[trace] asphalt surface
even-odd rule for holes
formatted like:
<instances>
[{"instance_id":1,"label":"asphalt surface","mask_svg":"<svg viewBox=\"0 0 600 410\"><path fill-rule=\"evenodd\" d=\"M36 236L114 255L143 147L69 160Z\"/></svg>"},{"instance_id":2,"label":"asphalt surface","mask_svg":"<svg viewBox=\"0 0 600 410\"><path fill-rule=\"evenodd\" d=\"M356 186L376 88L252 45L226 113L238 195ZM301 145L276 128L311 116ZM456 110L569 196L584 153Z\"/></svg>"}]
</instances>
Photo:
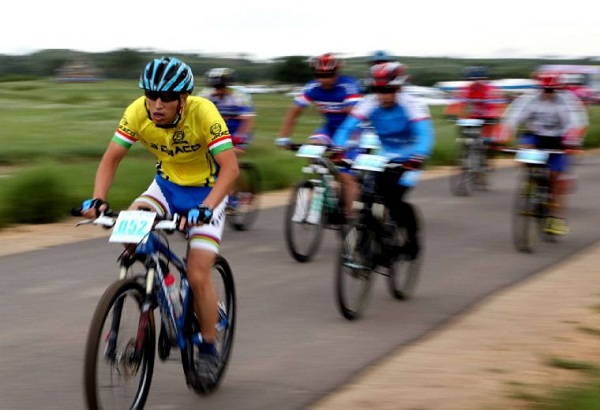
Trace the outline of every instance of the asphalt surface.
<instances>
[{"instance_id":1,"label":"asphalt surface","mask_svg":"<svg viewBox=\"0 0 600 410\"><path fill-rule=\"evenodd\" d=\"M199 397L186 388L179 360L171 359L165 363L157 361L147 409L176 409L202 407L217 409L293 409L306 408L351 380L365 368L380 361L400 347L414 343L491 294L520 281L572 255L598 240L600 182L596 175L600 157L590 156L581 159L577 167L579 188L569 199L571 233L558 243L543 243L535 254L518 253L513 247L510 234L511 209L518 174L515 168L498 169L493 175L491 189L466 198L451 196L447 178L424 180L410 196L425 220L425 246L421 280L414 299L404 302L393 300L386 289L384 279L378 277L365 316L357 322L346 321L338 312L334 301L333 274L338 244L337 232L329 231L314 261L304 264L297 263L288 255L283 239L283 206L263 211L253 229L247 232L226 231L222 252L234 269L238 298L238 328L231 362L221 388L211 396ZM116 277L115 262L118 251L105 237L1 257L0 266L4 285L0 290L0 351L0 409L83 409L82 366L86 333L95 304L105 287ZM174 246L183 249L183 243L175 241Z\"/></svg>"}]
</instances>

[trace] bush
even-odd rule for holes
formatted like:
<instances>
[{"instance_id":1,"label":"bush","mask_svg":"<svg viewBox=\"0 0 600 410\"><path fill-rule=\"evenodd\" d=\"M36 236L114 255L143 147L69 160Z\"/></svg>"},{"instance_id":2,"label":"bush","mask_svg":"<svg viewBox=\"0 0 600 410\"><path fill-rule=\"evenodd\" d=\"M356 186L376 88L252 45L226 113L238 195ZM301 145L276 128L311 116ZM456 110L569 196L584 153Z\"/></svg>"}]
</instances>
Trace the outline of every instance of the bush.
<instances>
[{"instance_id":1,"label":"bush","mask_svg":"<svg viewBox=\"0 0 600 410\"><path fill-rule=\"evenodd\" d=\"M6 187L3 191L4 197L2 202L5 206L2 218L3 220L17 223L32 224L52 223L61 220L65 215L65 210L68 206L69 200L66 195L66 190L62 184L58 174L53 171L51 166L40 166L18 173L10 178Z\"/></svg>"}]
</instances>

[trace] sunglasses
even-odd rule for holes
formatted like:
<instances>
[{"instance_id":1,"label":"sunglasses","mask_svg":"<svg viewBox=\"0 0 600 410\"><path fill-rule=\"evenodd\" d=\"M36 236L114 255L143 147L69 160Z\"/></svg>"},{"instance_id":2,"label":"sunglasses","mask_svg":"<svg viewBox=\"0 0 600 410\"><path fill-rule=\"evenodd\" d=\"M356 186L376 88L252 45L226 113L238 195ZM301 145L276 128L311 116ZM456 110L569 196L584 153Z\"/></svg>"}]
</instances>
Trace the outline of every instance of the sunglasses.
<instances>
[{"instance_id":1,"label":"sunglasses","mask_svg":"<svg viewBox=\"0 0 600 410\"><path fill-rule=\"evenodd\" d=\"M149 91L145 91L145 96L151 100L154 101L158 100L160 98L162 102L171 102L179 100L180 96L180 93L176 92L167 92Z\"/></svg>"},{"instance_id":2,"label":"sunglasses","mask_svg":"<svg viewBox=\"0 0 600 410\"><path fill-rule=\"evenodd\" d=\"M397 92L398 90L398 88L394 87L373 87L372 90L373 93L386 94L392 94Z\"/></svg>"},{"instance_id":3,"label":"sunglasses","mask_svg":"<svg viewBox=\"0 0 600 410\"><path fill-rule=\"evenodd\" d=\"M316 74L315 72L315 77L318 78L331 78L335 76L337 74L334 72L317 72Z\"/></svg>"}]
</instances>

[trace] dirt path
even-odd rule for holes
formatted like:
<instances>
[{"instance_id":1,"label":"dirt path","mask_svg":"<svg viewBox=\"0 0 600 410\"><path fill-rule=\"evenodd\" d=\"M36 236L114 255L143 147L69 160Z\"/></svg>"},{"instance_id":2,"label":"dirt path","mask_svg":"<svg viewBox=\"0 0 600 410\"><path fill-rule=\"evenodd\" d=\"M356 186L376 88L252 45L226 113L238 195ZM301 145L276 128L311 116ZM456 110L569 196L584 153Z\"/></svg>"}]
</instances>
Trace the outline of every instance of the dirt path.
<instances>
[{"instance_id":1,"label":"dirt path","mask_svg":"<svg viewBox=\"0 0 600 410\"><path fill-rule=\"evenodd\" d=\"M461 410L496 409L500 410L525 408L523 397L548 392L551 386L565 386L573 382L585 380L585 372L550 365L552 361L564 360L568 364L594 364L600 367L600 292L596 286L600 261L600 245L594 245L574 258L487 299L445 327L434 332L420 342L400 350L381 363L366 370L350 384L318 403L313 409L362 409Z\"/></svg>"}]
</instances>

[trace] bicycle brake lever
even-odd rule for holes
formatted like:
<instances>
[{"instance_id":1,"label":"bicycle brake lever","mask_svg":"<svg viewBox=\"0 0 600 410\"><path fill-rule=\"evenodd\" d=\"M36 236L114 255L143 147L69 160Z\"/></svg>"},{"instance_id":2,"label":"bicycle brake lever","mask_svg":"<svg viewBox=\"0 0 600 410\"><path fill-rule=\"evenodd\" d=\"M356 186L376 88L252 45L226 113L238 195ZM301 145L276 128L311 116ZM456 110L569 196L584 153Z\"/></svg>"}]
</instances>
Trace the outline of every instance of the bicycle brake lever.
<instances>
[{"instance_id":1,"label":"bicycle brake lever","mask_svg":"<svg viewBox=\"0 0 600 410\"><path fill-rule=\"evenodd\" d=\"M160 230L162 230L172 232L178 229L179 223L181 218L179 214L174 214L172 219L170 220L164 220L160 221L155 225L155 229Z\"/></svg>"}]
</instances>

